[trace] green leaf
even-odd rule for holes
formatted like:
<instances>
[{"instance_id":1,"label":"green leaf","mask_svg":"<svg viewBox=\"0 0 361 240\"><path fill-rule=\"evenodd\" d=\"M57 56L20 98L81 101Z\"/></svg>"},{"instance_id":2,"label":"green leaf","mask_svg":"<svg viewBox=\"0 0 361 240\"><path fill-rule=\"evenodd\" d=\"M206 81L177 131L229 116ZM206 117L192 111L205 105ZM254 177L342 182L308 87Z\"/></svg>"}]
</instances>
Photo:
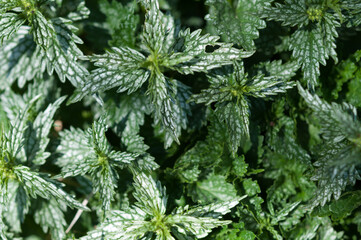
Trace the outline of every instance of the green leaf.
<instances>
[{"instance_id":1,"label":"green leaf","mask_svg":"<svg viewBox=\"0 0 361 240\"><path fill-rule=\"evenodd\" d=\"M326 60L331 56L337 63L337 55L335 49L336 47L335 40L338 35L336 29L340 24L331 16L325 16L324 21L320 23L320 26L313 26L304 27L299 29L292 35L289 49L293 51L293 56L302 67L304 74L304 78L307 82L309 88L312 89L318 85L318 77L320 74L319 68L319 64L326 65Z\"/></svg>"},{"instance_id":2,"label":"green leaf","mask_svg":"<svg viewBox=\"0 0 361 240\"><path fill-rule=\"evenodd\" d=\"M314 207L320 204L323 206L326 202L330 200L332 195L337 200L347 185L354 185L356 180L360 178L358 172L355 168L360 158L359 150L360 122L357 121L356 110L353 106L345 103L341 105L334 103L330 104L325 101L320 99L317 95L312 95L308 92L298 85L299 91L307 103L314 111L314 115L320 122L322 135L326 142L319 153L319 159L313 164L317 167L313 176L311 179L317 181L319 186L314 198L311 202L309 206Z\"/></svg>"},{"instance_id":3,"label":"green leaf","mask_svg":"<svg viewBox=\"0 0 361 240\"><path fill-rule=\"evenodd\" d=\"M233 199L237 197L237 193L235 188L232 184L227 182L225 177L221 175L210 174L207 178L202 181L198 181L194 184L188 187L188 193L192 198L193 202L205 203L209 203L217 201L228 201Z\"/></svg>"},{"instance_id":4,"label":"green leaf","mask_svg":"<svg viewBox=\"0 0 361 240\"><path fill-rule=\"evenodd\" d=\"M248 164L245 162L245 158L242 154L242 156L234 158L233 162L232 160L233 170L234 174L238 177L243 177L246 173L248 168Z\"/></svg>"},{"instance_id":5,"label":"green leaf","mask_svg":"<svg viewBox=\"0 0 361 240\"><path fill-rule=\"evenodd\" d=\"M8 204L5 209L5 213L4 213L6 221L10 227L12 231L17 232L21 232L21 224L23 224L25 217L29 210L30 201L24 189L18 182L14 181L9 181L8 184L8 188L9 200Z\"/></svg>"},{"instance_id":6,"label":"green leaf","mask_svg":"<svg viewBox=\"0 0 361 240\"><path fill-rule=\"evenodd\" d=\"M26 19L30 24L34 42L36 43L37 47L40 47L39 51L36 55L40 53L42 59L46 62L46 66L36 66L39 71L41 68L41 74L47 66L47 69L50 76L55 69L61 81L64 82L67 77L74 86L77 86L84 82L88 74L88 70L76 61L84 56L76 44L81 44L83 41L74 34L77 29L73 26L71 21L63 18L47 18L39 8L47 6L47 3L42 1L36 3L32 1L17 1L15 4L11 5L12 10L19 13L16 18L26 18L21 22L24 23ZM16 30L21 26L19 21L14 26ZM9 34L4 29L5 34L9 38ZM24 48L22 46L19 51L24 52ZM20 58L20 60L25 60L24 58ZM14 32L11 29L10 32Z\"/></svg>"},{"instance_id":7,"label":"green leaf","mask_svg":"<svg viewBox=\"0 0 361 240\"><path fill-rule=\"evenodd\" d=\"M190 32L190 28L184 31L179 31L175 40L173 49L169 49L174 52L162 62L164 66L177 71L183 74L192 74L195 72L207 72L212 69L220 67L224 65L228 65L232 64L234 60L239 60L250 56L255 52L251 51L241 51L235 48L232 48L232 44L218 42L219 38L218 36L205 35L201 35L201 30ZM215 48L208 52L206 51L206 47L211 47Z\"/></svg>"},{"instance_id":8,"label":"green leaf","mask_svg":"<svg viewBox=\"0 0 361 240\"><path fill-rule=\"evenodd\" d=\"M166 211L167 197L165 190L160 184L160 182L155 182L149 174L137 170L133 170L135 191L133 195L137 201L134 207L129 208L124 211L111 211L108 216L107 220L86 236L81 238L82 240L103 238L108 239L150 239L153 237L156 239L175 239L174 236L178 239L187 239L195 237L200 238L207 236L213 228L228 224L232 221L220 221L221 216L229 212L231 208L238 204L241 199L245 197L237 197L232 200L198 207L190 209L189 206L176 208L171 215L165 215Z\"/></svg>"},{"instance_id":9,"label":"green leaf","mask_svg":"<svg viewBox=\"0 0 361 240\"><path fill-rule=\"evenodd\" d=\"M47 68L50 75L54 69L62 82L65 82L66 77L74 86L81 86L88 76L88 72L86 68L78 62L78 59L82 58L83 54L76 44L83 44L82 40L73 33L77 29L72 25L70 20L59 18L52 19L48 26L53 26L54 30L51 36L51 40L48 47L44 53L48 61Z\"/></svg>"},{"instance_id":10,"label":"green leaf","mask_svg":"<svg viewBox=\"0 0 361 240\"><path fill-rule=\"evenodd\" d=\"M67 3L67 7L71 9L70 11L72 11L66 17L72 21L78 21L83 20L88 18L90 14L90 10L87 7L85 3L85 0L77 0L74 4L74 2ZM69 6L70 5L72 6Z\"/></svg>"},{"instance_id":11,"label":"green leaf","mask_svg":"<svg viewBox=\"0 0 361 240\"><path fill-rule=\"evenodd\" d=\"M10 39L6 40L0 48L0 81L2 85L7 86L18 80L18 84L21 88L25 85L26 81L32 80L35 76L45 71L46 64L46 60L43 56L40 47L37 47L30 32L30 28L25 26L21 26L17 32L12 35Z\"/></svg>"},{"instance_id":12,"label":"green leaf","mask_svg":"<svg viewBox=\"0 0 361 240\"><path fill-rule=\"evenodd\" d=\"M45 50L49 48L52 37L55 32L54 26L51 23L51 22L46 19L40 11L35 11L33 16L32 17L32 27L31 32L32 30L34 40L37 45L41 47Z\"/></svg>"},{"instance_id":13,"label":"green leaf","mask_svg":"<svg viewBox=\"0 0 361 240\"><path fill-rule=\"evenodd\" d=\"M113 200L115 192L114 190L117 186L118 174L117 176L116 168L122 168L133 162L138 155L124 152L118 152L113 150L106 138L105 133L108 127L104 124L106 120L103 116L99 121L95 121L92 126L85 132L81 130L73 128L60 133L62 140L57 150L63 155L57 160L57 164L62 167L61 177L65 177L90 174L94 183L94 192L99 193L102 201L102 210L106 211L110 209L110 202Z\"/></svg>"},{"instance_id":14,"label":"green leaf","mask_svg":"<svg viewBox=\"0 0 361 240\"><path fill-rule=\"evenodd\" d=\"M137 24L139 23L139 16L135 15L135 10L136 6L135 1L128 4L124 6L119 2L112 0L111 3L106 0L101 0L103 1L99 1L100 10L106 15L106 22L111 35L112 39L109 44L112 46L135 47L136 37Z\"/></svg>"},{"instance_id":15,"label":"green leaf","mask_svg":"<svg viewBox=\"0 0 361 240\"><path fill-rule=\"evenodd\" d=\"M324 138L332 143L338 143L345 139L347 139L352 142L357 142L361 127L360 123L357 119L357 115L356 110L352 105L345 103L342 105L334 103L330 104L325 101L321 99L316 95L311 95L309 92L304 90L299 84L298 86L299 92L307 103L309 107L313 110L316 117L320 122L321 126L321 130Z\"/></svg>"},{"instance_id":16,"label":"green leaf","mask_svg":"<svg viewBox=\"0 0 361 240\"><path fill-rule=\"evenodd\" d=\"M42 112L38 114L33 123L28 123L28 126L24 134L25 138L24 144L25 154L27 162L39 165L45 164L46 159L50 154L45 151L49 141L48 135L53 124L53 117L56 111L59 107L61 103L65 100L65 97L62 97L52 104L49 104L47 108Z\"/></svg>"},{"instance_id":17,"label":"green leaf","mask_svg":"<svg viewBox=\"0 0 361 240\"><path fill-rule=\"evenodd\" d=\"M104 239L108 239L131 240L136 240L140 238L147 239L151 239L147 237L142 237L150 230L150 224L145 220L146 216L145 212L138 208L132 208L124 211L118 211L112 210L107 216L108 220L96 229L88 233L88 235L79 239L83 240Z\"/></svg>"},{"instance_id":18,"label":"green leaf","mask_svg":"<svg viewBox=\"0 0 361 240\"><path fill-rule=\"evenodd\" d=\"M360 191L352 191L346 193L340 197L341 198L337 200L325 205L326 206L316 208L313 213L316 215L321 216L331 216L333 221L338 221L348 216L357 208L361 205L360 203L361 193Z\"/></svg>"},{"instance_id":19,"label":"green leaf","mask_svg":"<svg viewBox=\"0 0 361 240\"><path fill-rule=\"evenodd\" d=\"M285 0L285 4L275 3L275 7L266 7L263 12L263 16L270 20L272 20L281 21L284 26L299 26L301 27L305 25L308 25L309 21L309 19L307 11L308 10L306 4L307 0Z\"/></svg>"},{"instance_id":20,"label":"green leaf","mask_svg":"<svg viewBox=\"0 0 361 240\"><path fill-rule=\"evenodd\" d=\"M227 127L228 137L228 144L234 157L240 144L242 138L248 139L250 135L249 132L249 104L248 106L249 97L265 98L285 92L290 88L292 88L295 84L284 77L271 76L267 77L261 74L255 76L251 79L248 79L248 74L244 72L244 68L242 62L234 62L234 68L215 69L209 76L210 87L201 91L201 93L192 96L192 100L198 103L205 103L208 105L216 101L216 108L215 112L221 122L225 122ZM289 72L287 76L293 76Z\"/></svg>"},{"instance_id":21,"label":"green leaf","mask_svg":"<svg viewBox=\"0 0 361 240\"><path fill-rule=\"evenodd\" d=\"M65 239L66 236L65 231L66 222L65 220L63 211L66 209L66 206L61 205L52 198L48 201L41 200L37 205L36 213L35 211L34 215L34 219L37 224L40 224L44 233L48 233L49 228L52 238L57 239Z\"/></svg>"},{"instance_id":22,"label":"green leaf","mask_svg":"<svg viewBox=\"0 0 361 240\"><path fill-rule=\"evenodd\" d=\"M41 176L41 174L36 172L31 171L28 167L22 166L17 166L13 168L14 173L17 178L21 183L27 193L34 198L37 196L39 196L43 198L48 199L52 197L58 201L63 202L69 206L69 207L76 208L84 210L90 210L74 199L63 190L52 182L50 179L45 176Z\"/></svg>"},{"instance_id":23,"label":"green leaf","mask_svg":"<svg viewBox=\"0 0 361 240\"><path fill-rule=\"evenodd\" d=\"M167 200L167 196L165 191L166 189L162 187L160 182L155 182L150 175L143 172L133 172L134 176L134 183L135 191L133 195L137 200L136 206L149 215L156 216L160 214L165 214L166 210Z\"/></svg>"},{"instance_id":24,"label":"green leaf","mask_svg":"<svg viewBox=\"0 0 361 240\"><path fill-rule=\"evenodd\" d=\"M223 37L228 42L236 43L247 50L251 50L255 48L254 39L258 39L259 35L258 30L266 27L265 21L261 19L259 13L264 7L268 5L270 1L266 0L248 1L250 0L242 0L231 2L224 0L207 0L205 4L209 6L209 14L205 18L211 26L215 28L217 33Z\"/></svg>"},{"instance_id":25,"label":"green leaf","mask_svg":"<svg viewBox=\"0 0 361 240\"><path fill-rule=\"evenodd\" d=\"M230 147L233 154L237 152L238 148L240 145L242 137L249 138L249 112L248 103L246 99L240 96L237 104L230 102L223 104L217 104L216 115L219 117L220 121L225 122L227 127L229 136L228 143Z\"/></svg>"},{"instance_id":26,"label":"green leaf","mask_svg":"<svg viewBox=\"0 0 361 240\"><path fill-rule=\"evenodd\" d=\"M257 182L258 181L253 181L252 179L246 178L242 183L246 193L249 196L253 196L261 192L260 188Z\"/></svg>"},{"instance_id":27,"label":"green leaf","mask_svg":"<svg viewBox=\"0 0 361 240\"><path fill-rule=\"evenodd\" d=\"M342 1L341 3L341 7L347 11L345 15L346 15L346 21L347 27L359 26L361 23L361 17L360 19L361 13L361 3L357 0L351 0L347 1Z\"/></svg>"},{"instance_id":28,"label":"green leaf","mask_svg":"<svg viewBox=\"0 0 361 240\"><path fill-rule=\"evenodd\" d=\"M128 95L140 88L144 82L148 79L150 75L149 71L140 68L142 62L146 59L143 55L135 50L127 47L122 47L118 48L114 47L104 55L94 55L89 59L93 61L98 68L92 72L91 83L86 85L81 88L83 94L107 90L118 86L118 92L128 91Z\"/></svg>"},{"instance_id":29,"label":"green leaf","mask_svg":"<svg viewBox=\"0 0 361 240\"><path fill-rule=\"evenodd\" d=\"M225 127L218 119L213 113L209 118L210 124L208 127L208 134L205 141L198 141L195 146L190 149L179 158L176 162L172 170L170 170L170 173L178 176L182 182L191 183L196 182L203 169L208 169L215 166L221 158L224 150L224 146L226 139L225 133L226 129Z\"/></svg>"},{"instance_id":30,"label":"green leaf","mask_svg":"<svg viewBox=\"0 0 361 240\"><path fill-rule=\"evenodd\" d=\"M17 14L13 13L4 13L6 14L1 14L0 19L0 40L2 44L3 42L3 41L8 39L12 36L11 35L18 31L21 26L25 21L26 20Z\"/></svg>"},{"instance_id":31,"label":"green leaf","mask_svg":"<svg viewBox=\"0 0 361 240\"><path fill-rule=\"evenodd\" d=\"M338 36L336 29L340 24L336 17L327 11L331 8L334 11L334 7L328 2L320 1L310 1L304 0L300 1L292 0L286 0L285 4L275 3L275 7L267 8L264 12L264 16L271 20L282 21L282 25L297 26L298 28L291 36L289 43L289 49L293 51L292 55L302 67L304 75L304 80L307 82L308 88L313 89L318 85L318 76L320 75L319 64L326 65L326 60L331 56L337 63L337 57L335 40Z\"/></svg>"}]
</instances>

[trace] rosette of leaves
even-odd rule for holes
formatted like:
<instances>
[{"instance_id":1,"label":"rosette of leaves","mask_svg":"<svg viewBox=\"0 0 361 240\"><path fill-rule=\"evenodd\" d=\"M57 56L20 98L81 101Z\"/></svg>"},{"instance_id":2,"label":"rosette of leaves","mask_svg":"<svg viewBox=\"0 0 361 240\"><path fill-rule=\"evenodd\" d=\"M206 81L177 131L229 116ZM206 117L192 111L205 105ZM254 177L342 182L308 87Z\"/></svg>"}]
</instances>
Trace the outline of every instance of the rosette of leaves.
<instances>
[{"instance_id":1,"label":"rosette of leaves","mask_svg":"<svg viewBox=\"0 0 361 240\"><path fill-rule=\"evenodd\" d=\"M163 72L172 70L184 74L192 74L196 72L205 72L223 65L231 64L233 60L250 56L254 52L246 52L232 47L232 43L218 43L219 37L206 34L201 36L201 29L191 32L190 29L182 30L175 23L171 16L163 14L159 8L157 0L141 1L146 11L141 41L137 48L128 46L120 47L114 47L103 55L94 55L89 58L98 67L92 73L89 81L80 86L72 98L72 102L78 101L87 94L95 93L117 87L117 91L131 94L146 84L146 93L150 103L154 106L153 113L156 124L160 122L163 130L177 142L183 128L187 127L187 117L190 113L189 106L186 101L190 93L189 88L177 80L166 77Z\"/></svg>"},{"instance_id":2,"label":"rosette of leaves","mask_svg":"<svg viewBox=\"0 0 361 240\"><path fill-rule=\"evenodd\" d=\"M214 70L207 76L210 83L210 88L202 90L200 94L194 94L191 99L197 103L206 103L207 106L215 102L215 112L221 122L225 123L227 127L229 150L235 155L241 142L241 138L249 138L250 135L249 130L249 99L253 97L266 99L279 93L284 93L288 89L292 88L296 83L288 81L294 74L297 67L289 65L291 68L286 71L282 71L283 67L277 61L267 67L272 75L266 76L260 73L250 79L244 69L243 62L234 62L233 66L229 66ZM278 74L273 75L273 71Z\"/></svg>"},{"instance_id":3,"label":"rosette of leaves","mask_svg":"<svg viewBox=\"0 0 361 240\"><path fill-rule=\"evenodd\" d=\"M133 194L137 202L132 206L123 210L114 210L110 211L105 221L95 230L89 232L87 236L82 237L81 240L100 239L117 239L121 240L152 239L165 239L170 240L181 239L197 239L206 237L214 228L229 224L232 222L219 220L222 216L229 212L231 208L237 205L241 199L245 197L236 197L229 201L214 203L209 205L190 208L188 205L174 209L171 214L166 214L167 210L167 199L166 190L147 173L138 171L133 171L135 192Z\"/></svg>"},{"instance_id":4,"label":"rosette of leaves","mask_svg":"<svg viewBox=\"0 0 361 240\"><path fill-rule=\"evenodd\" d=\"M68 3L62 1L26 0L0 0L0 7L0 81L4 87L12 83L17 80L20 87L24 86L26 82L43 73L46 69L50 76L55 71L63 83L67 78L75 87L86 79L88 72L77 60L83 58L83 54L77 45L82 43L81 39L74 34L77 28L72 25L72 21L76 21L86 18L89 13L84 1L76 1L75 6L70 7L71 12L64 9L69 8ZM65 17L57 17L61 15Z\"/></svg>"},{"instance_id":5,"label":"rosette of leaves","mask_svg":"<svg viewBox=\"0 0 361 240\"><path fill-rule=\"evenodd\" d=\"M1 95L1 104L7 116L7 121L1 123L0 144L0 239L13 239L12 233L18 233L22 231L21 226L29 209L30 205L33 205L35 198L38 204L42 204L43 208L37 208L33 211L35 215L39 214L45 208L51 207L54 214L52 219L47 220L36 218L35 221L41 224L46 233L49 228L54 237L61 239L65 237L64 225L66 224L63 214L67 206L84 210L89 210L63 190L60 182L50 179L49 174L43 173L39 171L40 167L45 163L50 154L46 151L49 140L48 136L53 123L53 117L56 111L65 99L64 96L52 103L48 104L44 95L38 94L45 89L39 89L37 87L43 87L47 85L42 83L35 85L30 85L28 91L23 97L9 90ZM45 90L45 94L49 89Z\"/></svg>"},{"instance_id":6,"label":"rosette of leaves","mask_svg":"<svg viewBox=\"0 0 361 240\"><path fill-rule=\"evenodd\" d=\"M299 91L309 107L313 110L313 115L321 127L320 132L324 142L319 149L317 161L314 164L316 169L311 179L318 182L318 188L310 204L312 208L318 205L322 206L331 199L332 195L337 200L347 185L354 185L357 179L361 179L356 168L360 163L361 157L361 124L357 117L357 112L355 107L346 103L341 104L333 103L331 104L321 99L316 95L311 94L298 85Z\"/></svg>"},{"instance_id":7,"label":"rosette of leaves","mask_svg":"<svg viewBox=\"0 0 361 240\"><path fill-rule=\"evenodd\" d=\"M61 177L80 176L90 175L93 183L93 192L98 193L102 202L102 210L106 211L110 209L110 204L114 197L118 177L117 168L121 169L135 161L139 154L134 153L122 152L113 150L106 137L105 134L108 128L105 123L106 119L105 116L99 120L94 122L91 127L86 131L74 128L60 132L61 142L57 150L61 155L61 157L57 159L57 164L62 167Z\"/></svg>"},{"instance_id":8,"label":"rosette of leaves","mask_svg":"<svg viewBox=\"0 0 361 240\"><path fill-rule=\"evenodd\" d=\"M336 38L338 37L337 28L341 26L341 21L347 20L346 25L350 26L356 24L360 24L360 21L354 21L361 8L361 5L355 1L323 0L285 0L284 3L276 3L271 7L266 7L263 12L263 16L270 20L280 21L285 26L296 27L296 30L291 34L289 42L289 50L292 50L292 55L302 67L303 75L309 89L313 90L319 84L318 79L320 72L319 68L320 64L325 65L328 58L332 57L337 64L338 60L336 50Z\"/></svg>"}]
</instances>

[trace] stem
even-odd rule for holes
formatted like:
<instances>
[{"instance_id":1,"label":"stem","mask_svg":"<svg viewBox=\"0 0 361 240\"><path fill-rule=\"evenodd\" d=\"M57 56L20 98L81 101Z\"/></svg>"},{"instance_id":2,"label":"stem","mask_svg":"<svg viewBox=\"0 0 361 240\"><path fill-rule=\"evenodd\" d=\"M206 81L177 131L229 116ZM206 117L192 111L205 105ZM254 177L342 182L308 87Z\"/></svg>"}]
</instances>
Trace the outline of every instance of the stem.
<instances>
[{"instance_id":1,"label":"stem","mask_svg":"<svg viewBox=\"0 0 361 240\"><path fill-rule=\"evenodd\" d=\"M71 230L72 228L76 223L80 217L83 211L82 209L78 209L78 210L72 221L67 229L66 229L65 233L68 234ZM89 200L93 195L93 193L90 193L87 198L83 200L82 205L85 206L88 204Z\"/></svg>"}]
</instances>

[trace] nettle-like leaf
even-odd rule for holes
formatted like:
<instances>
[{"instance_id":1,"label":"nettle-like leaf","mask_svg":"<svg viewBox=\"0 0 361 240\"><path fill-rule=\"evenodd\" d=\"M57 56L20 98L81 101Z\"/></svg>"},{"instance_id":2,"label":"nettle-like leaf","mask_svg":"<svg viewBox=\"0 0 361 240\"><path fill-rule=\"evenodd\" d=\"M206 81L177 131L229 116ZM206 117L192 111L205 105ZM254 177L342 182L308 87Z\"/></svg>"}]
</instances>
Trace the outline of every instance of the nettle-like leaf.
<instances>
[{"instance_id":1,"label":"nettle-like leaf","mask_svg":"<svg viewBox=\"0 0 361 240\"><path fill-rule=\"evenodd\" d=\"M38 201L36 211L34 214L34 219L36 223L40 225L45 233L50 229L51 235L54 239L64 239L66 235L65 232L66 221L65 220L63 211L67 210L66 209L66 205L60 204L53 199L49 201Z\"/></svg>"},{"instance_id":2,"label":"nettle-like leaf","mask_svg":"<svg viewBox=\"0 0 361 240\"><path fill-rule=\"evenodd\" d=\"M215 201L228 201L233 199L237 196L237 192L235 188L232 184L227 182L225 177L221 175L209 174L206 179L198 181L192 185L190 185L188 189L189 194L194 202L205 203L211 203Z\"/></svg>"},{"instance_id":3,"label":"nettle-like leaf","mask_svg":"<svg viewBox=\"0 0 361 240\"><path fill-rule=\"evenodd\" d=\"M73 208L78 208L84 210L90 210L74 199L67 193L58 186L60 184L57 184L45 175L37 172L31 171L29 167L23 166L17 166L12 169L14 176L23 186L28 195L34 198L37 196L47 199L54 198L58 201L62 202Z\"/></svg>"},{"instance_id":4,"label":"nettle-like leaf","mask_svg":"<svg viewBox=\"0 0 361 240\"><path fill-rule=\"evenodd\" d=\"M346 193L342 195L340 199L331 202L322 207L317 207L313 213L313 215L316 215L321 217L324 216L331 216L332 220L339 220L343 219L349 215L356 209L360 206L361 201L361 193L358 189L358 191L351 191Z\"/></svg>"},{"instance_id":5,"label":"nettle-like leaf","mask_svg":"<svg viewBox=\"0 0 361 240\"><path fill-rule=\"evenodd\" d=\"M143 1L146 10L146 14L143 29L141 47L145 53L141 53L136 49L128 47L114 47L103 55L96 55L89 58L98 68L93 71L90 80L84 83L72 97L73 102L80 100L85 95L118 87L118 92L128 91L128 94L134 92L143 86L145 82L148 82L147 93L149 100L154 106L154 116L156 123L161 123L162 127L172 135L173 140L177 141L180 135L179 124L179 119L184 118L184 113L189 108L186 102L179 103L180 95L176 90L180 83L166 77L163 73L168 70L172 70L177 71L183 74L191 74L195 72L205 72L223 65L231 64L233 59L241 59L239 58L250 56L253 52L246 52L232 48L232 44L220 43L218 36L201 35L201 30L197 30L192 33L189 29L181 30L175 26L174 21L171 17L162 13L159 8L157 0ZM209 47L215 47L211 52L205 49ZM171 143L166 143L167 147Z\"/></svg>"},{"instance_id":6,"label":"nettle-like leaf","mask_svg":"<svg viewBox=\"0 0 361 240\"><path fill-rule=\"evenodd\" d=\"M88 71L77 61L84 56L76 44L81 44L82 40L73 33L77 30L73 25L71 20L51 16L47 16L49 9L51 10L55 8L49 8L46 1L41 1L26 0L22 1L15 1L11 4L7 4L0 6L3 13L0 13L0 18L2 22L0 30L0 39L5 40L0 48L0 53L1 59L10 59L11 64L2 64L0 71L0 81L6 83L8 80L11 83L18 79L20 87L24 86L25 82L42 73L47 69L50 76L54 69L63 83L67 79L75 86L80 85L88 75ZM22 25L27 21L30 27ZM80 10L84 9L80 7Z\"/></svg>"},{"instance_id":7,"label":"nettle-like leaf","mask_svg":"<svg viewBox=\"0 0 361 240\"><path fill-rule=\"evenodd\" d=\"M255 1L245 0L230 1L224 0L207 0L205 4L209 6L209 14L205 18L212 27L215 28L216 32L224 38L228 42L232 42L237 44L248 50L251 50L255 48L254 39L258 39L259 35L258 30L266 27L266 22L260 18L260 12L262 8L269 5L270 1L268 0L259 0Z\"/></svg>"},{"instance_id":8,"label":"nettle-like leaf","mask_svg":"<svg viewBox=\"0 0 361 240\"><path fill-rule=\"evenodd\" d=\"M134 48L136 45L136 34L137 26L139 22L139 16L134 13L136 5L135 1L131 2L125 6L122 5L122 3L112 0L111 3L107 0L99 1L100 10L106 15L106 19L107 27L113 39L108 43L112 46L126 46Z\"/></svg>"},{"instance_id":9,"label":"nettle-like leaf","mask_svg":"<svg viewBox=\"0 0 361 240\"><path fill-rule=\"evenodd\" d=\"M107 111L109 117L107 118L110 126L120 138L125 147L128 152L141 155L133 162L138 168L150 171L156 169L160 166L155 162L153 157L147 152L149 146L144 143L144 138L138 134L140 134L140 128L144 123L146 114L150 114L152 108L147 100L147 97L139 92L130 95L124 94L117 95L116 99L105 102L104 107Z\"/></svg>"},{"instance_id":10,"label":"nettle-like leaf","mask_svg":"<svg viewBox=\"0 0 361 240\"><path fill-rule=\"evenodd\" d=\"M52 122L52 118L56 110L65 98L61 98L53 105L49 105L45 111L38 113L32 108L40 96L37 96L19 108L20 113L16 117L9 122L9 126L6 131L2 130L1 136L0 155L0 185L2 190L0 194L1 204L1 218L5 217L12 230L19 232L19 227L23 220L29 206L29 198L35 198L39 197L47 199L53 199L59 202L59 204L64 204L74 208L89 210L84 206L63 190L60 183L50 179L47 174L42 173L32 164L42 164L48 155L44 153L49 140L47 138ZM31 124L34 129L29 129ZM26 149L31 146L33 149ZM33 166L31 168L25 165Z\"/></svg>"},{"instance_id":11,"label":"nettle-like leaf","mask_svg":"<svg viewBox=\"0 0 361 240\"><path fill-rule=\"evenodd\" d=\"M302 67L304 75L304 80L307 82L308 88L312 89L319 84L318 82L318 78L320 74L320 64L326 65L326 60L331 56L337 63L337 54L335 50L336 46L335 42L338 35L336 28L340 26L340 15L330 11L342 13L338 11L339 3L335 5L331 4L332 1L312 0L286 0L284 4L276 3L274 7L268 7L263 11L264 15L262 15L270 20L281 21L284 26L298 26L296 30L291 36L289 43L289 50L293 51L292 55Z\"/></svg>"},{"instance_id":12,"label":"nettle-like leaf","mask_svg":"<svg viewBox=\"0 0 361 240\"><path fill-rule=\"evenodd\" d=\"M169 170L170 174L175 175L183 182L188 183L196 183L201 174L203 169L208 169L215 166L221 161L224 150L225 143L227 138L226 133L227 128L218 120L214 113L210 113L208 117L210 124L208 127L208 135L204 141L199 141L190 149L181 156L176 162L172 170Z\"/></svg>"},{"instance_id":13,"label":"nettle-like leaf","mask_svg":"<svg viewBox=\"0 0 361 240\"><path fill-rule=\"evenodd\" d=\"M209 75L210 88L202 90L200 94L193 95L192 98L196 103L205 103L208 105L215 102L216 109L215 112L221 122L226 123L228 135L228 142L230 150L233 155L236 153L242 138L249 138L249 97L265 98L286 92L287 89L291 88L295 85L294 82L287 81L281 74L278 76L264 76L262 73L249 80L244 70L243 63L239 62L235 62L233 68L229 67L215 70Z\"/></svg>"},{"instance_id":14,"label":"nettle-like leaf","mask_svg":"<svg viewBox=\"0 0 361 240\"><path fill-rule=\"evenodd\" d=\"M312 208L320 204L323 206L326 202L330 200L332 196L337 200L346 186L355 184L356 179L360 179L356 166L359 164L361 155L361 143L360 139L361 133L361 124L357 119L356 110L353 106L345 103L342 105L334 103L330 104L320 98L316 95L312 95L306 91L299 85L298 87L300 93L310 108L314 111L314 115L321 125L321 134L325 142L319 153L319 159L313 164L317 167L312 179L318 182L318 190L311 204Z\"/></svg>"},{"instance_id":15,"label":"nettle-like leaf","mask_svg":"<svg viewBox=\"0 0 361 240\"><path fill-rule=\"evenodd\" d=\"M135 189L134 196L137 201L134 206L122 211L110 211L107 220L86 236L81 238L82 240L91 239L125 239L129 240L144 239L182 239L194 239L206 237L210 233L213 228L231 223L231 221L223 221L219 220L223 215L229 212L231 208L238 204L242 197L236 197L231 200L213 204L191 208L188 206L176 208L171 214L166 215L167 196L164 187L161 186L160 182L156 182L149 174L137 171L133 171L134 175L134 185Z\"/></svg>"},{"instance_id":16,"label":"nettle-like leaf","mask_svg":"<svg viewBox=\"0 0 361 240\"><path fill-rule=\"evenodd\" d=\"M89 174L91 176L94 183L94 192L99 194L102 201L102 210L107 211L110 207L110 203L113 199L115 192L114 190L117 186L117 180L118 176L116 168L123 168L135 160L139 155L135 153L121 152L113 150L106 138L105 133L108 128L105 124L106 119L102 117L99 121L95 121L87 131L73 128L64 131L60 133L61 138L61 142L57 150L63 155L57 160L57 164L62 167L61 176L65 178L71 176L85 175Z\"/></svg>"},{"instance_id":17,"label":"nettle-like leaf","mask_svg":"<svg viewBox=\"0 0 361 240\"><path fill-rule=\"evenodd\" d=\"M341 8L347 10L345 11L344 11L346 22L347 27L359 26L361 23L361 3L357 0L350 0L346 1L341 1Z\"/></svg>"}]
</instances>

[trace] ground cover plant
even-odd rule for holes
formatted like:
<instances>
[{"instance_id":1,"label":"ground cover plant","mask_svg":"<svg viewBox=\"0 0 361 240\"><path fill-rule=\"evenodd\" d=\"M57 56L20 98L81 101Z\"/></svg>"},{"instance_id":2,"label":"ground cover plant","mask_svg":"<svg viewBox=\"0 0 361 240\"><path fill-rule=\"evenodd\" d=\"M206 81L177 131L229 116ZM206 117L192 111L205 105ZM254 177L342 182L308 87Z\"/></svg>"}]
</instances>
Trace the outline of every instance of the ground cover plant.
<instances>
[{"instance_id":1,"label":"ground cover plant","mask_svg":"<svg viewBox=\"0 0 361 240\"><path fill-rule=\"evenodd\" d=\"M224 240L311 239L361 239L361 190L359 186L361 161L361 122L358 117L361 107L361 3L357 0L86 0L0 0L0 239L55 239L183 240L200 239Z\"/></svg>"}]
</instances>

